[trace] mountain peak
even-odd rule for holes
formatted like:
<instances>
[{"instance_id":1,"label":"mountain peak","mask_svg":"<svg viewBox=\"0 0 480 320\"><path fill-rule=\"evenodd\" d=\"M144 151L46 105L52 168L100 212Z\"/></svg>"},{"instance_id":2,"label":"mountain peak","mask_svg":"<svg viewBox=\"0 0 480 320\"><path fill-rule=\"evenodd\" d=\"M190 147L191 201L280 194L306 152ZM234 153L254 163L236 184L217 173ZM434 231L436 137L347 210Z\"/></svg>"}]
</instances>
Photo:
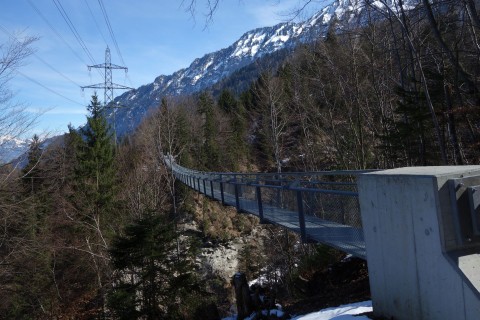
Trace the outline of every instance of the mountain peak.
<instances>
[{"instance_id":1,"label":"mountain peak","mask_svg":"<svg viewBox=\"0 0 480 320\"><path fill-rule=\"evenodd\" d=\"M116 126L118 136L122 136L131 132L139 125L144 116L148 113L150 109L158 107L162 98L166 96L176 96L192 94L211 87L240 69L267 55L283 49L294 49L298 44L311 42L325 35L332 21L337 21L343 24L358 23L362 18L362 13L366 5L364 0L330 0L317 12L308 19L302 22L285 22L272 26L254 29L244 33L241 37L230 46L208 54L194 60L189 67L177 71L170 75L160 75L151 83L134 90L127 92L116 98L114 102L127 107L116 111ZM413 0L404 0L405 9L411 7ZM371 5L379 7L383 6L383 1L374 1ZM394 0L385 0L389 2Z\"/></svg>"},{"instance_id":2,"label":"mountain peak","mask_svg":"<svg viewBox=\"0 0 480 320\"><path fill-rule=\"evenodd\" d=\"M7 163L17 158L23 154L27 151L31 140L24 140L14 137L7 135L3 136L0 136L0 164Z\"/></svg>"},{"instance_id":3,"label":"mountain peak","mask_svg":"<svg viewBox=\"0 0 480 320\"><path fill-rule=\"evenodd\" d=\"M135 90L127 92L116 98L115 102L128 107L117 111L116 116L117 135L121 136L133 131L150 109L157 107L164 96L175 96L192 94L210 87L240 69L267 55L283 49L291 49L302 43L309 42L325 35L328 26L333 16L337 16L346 10L338 10L341 1L351 6L351 0L332 1L308 20L301 22L285 22L272 26L254 29L244 33L241 37L230 46L208 54L194 60L189 67L177 71L170 75L161 75L156 78L153 83L142 86Z\"/></svg>"}]
</instances>

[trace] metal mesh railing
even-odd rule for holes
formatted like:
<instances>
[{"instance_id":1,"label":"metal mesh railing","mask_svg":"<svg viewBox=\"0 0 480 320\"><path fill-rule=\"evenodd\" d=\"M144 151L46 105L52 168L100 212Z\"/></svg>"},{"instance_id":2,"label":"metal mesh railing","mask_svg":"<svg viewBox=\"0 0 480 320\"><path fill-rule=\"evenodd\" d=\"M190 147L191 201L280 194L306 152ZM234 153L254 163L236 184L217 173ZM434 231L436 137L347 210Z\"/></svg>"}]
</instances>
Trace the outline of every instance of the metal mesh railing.
<instances>
[{"instance_id":1,"label":"metal mesh railing","mask_svg":"<svg viewBox=\"0 0 480 320\"><path fill-rule=\"evenodd\" d=\"M336 171L292 173L229 173L205 172L188 169L177 164L171 156L165 156L165 163L173 172L175 177L193 189L227 205L235 206L239 212L245 212L258 216L262 222L280 225L300 234L303 242L310 241L324 243L365 260L366 256L356 182L358 175L369 171Z\"/></svg>"}]
</instances>

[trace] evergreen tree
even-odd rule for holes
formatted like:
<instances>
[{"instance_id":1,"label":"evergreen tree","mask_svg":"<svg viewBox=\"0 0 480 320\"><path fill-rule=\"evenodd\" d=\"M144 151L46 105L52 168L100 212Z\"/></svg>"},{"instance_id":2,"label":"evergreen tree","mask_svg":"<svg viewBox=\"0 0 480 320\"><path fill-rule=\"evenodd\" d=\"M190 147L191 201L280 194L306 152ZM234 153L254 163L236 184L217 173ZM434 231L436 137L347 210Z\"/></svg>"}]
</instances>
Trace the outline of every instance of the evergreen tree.
<instances>
[{"instance_id":1,"label":"evergreen tree","mask_svg":"<svg viewBox=\"0 0 480 320\"><path fill-rule=\"evenodd\" d=\"M189 152L185 149L189 147L190 140L190 136L189 125L186 111L184 106L177 106L175 116L175 120L176 124L175 127L176 145L177 143L176 149L178 153L177 157L177 161L185 165L186 166L190 164L188 156L189 156Z\"/></svg>"},{"instance_id":2,"label":"evergreen tree","mask_svg":"<svg viewBox=\"0 0 480 320\"><path fill-rule=\"evenodd\" d=\"M175 238L174 225L163 216L151 212L138 219L131 225L126 228L125 234L114 239L110 252L113 265L118 275L113 288L109 294L109 306L117 319L177 319L182 318L181 313L198 293L198 284L193 273L193 266L188 255L178 260L174 254L176 245Z\"/></svg>"},{"instance_id":3,"label":"evergreen tree","mask_svg":"<svg viewBox=\"0 0 480 320\"><path fill-rule=\"evenodd\" d=\"M24 169L22 170L23 174L23 182L25 189L32 193L37 192L41 183L41 179L39 165L40 159L43 152L43 148L41 146L41 142L39 137L35 134L32 139L29 146L28 157L28 162Z\"/></svg>"},{"instance_id":4,"label":"evergreen tree","mask_svg":"<svg viewBox=\"0 0 480 320\"><path fill-rule=\"evenodd\" d=\"M408 91L398 87L397 92L403 98L398 101L395 112L397 116L389 122L396 129L389 132L383 137L384 141L384 147L389 145L392 150L389 155L396 163L402 163L409 166L416 165L426 165L438 163L438 154L434 148L433 139L433 129L430 123L430 116L420 93L415 91Z\"/></svg>"},{"instance_id":5,"label":"evergreen tree","mask_svg":"<svg viewBox=\"0 0 480 320\"><path fill-rule=\"evenodd\" d=\"M247 148L245 139L246 135L246 112L243 104L239 103L233 94L228 90L224 90L220 95L218 102L219 108L229 117L230 127L230 132L225 143L227 144L224 152L228 164L227 169L235 171L239 169L239 164L242 159L246 157L246 152Z\"/></svg>"},{"instance_id":6,"label":"evergreen tree","mask_svg":"<svg viewBox=\"0 0 480 320\"><path fill-rule=\"evenodd\" d=\"M23 174L22 181L26 196L25 203L25 210L23 217L26 222L26 227L30 235L35 238L44 225L44 220L49 211L50 201L49 202L50 197L45 189L44 180L45 172L40 166L40 161L43 151L39 137L35 134L33 137L29 147L28 158L28 164L22 171Z\"/></svg>"},{"instance_id":7,"label":"evergreen tree","mask_svg":"<svg viewBox=\"0 0 480 320\"><path fill-rule=\"evenodd\" d=\"M86 209L87 216L104 216L104 220L109 218L112 213L114 205L115 181L114 147L111 130L105 118L102 113L102 109L96 95L92 95L91 103L87 108L91 114L87 118L87 125L79 131L84 139L77 152L77 165L75 169L76 182L78 190L84 201L81 205Z\"/></svg>"},{"instance_id":8,"label":"evergreen tree","mask_svg":"<svg viewBox=\"0 0 480 320\"><path fill-rule=\"evenodd\" d=\"M53 289L51 277L47 276L51 274L50 263L50 251L45 236L48 231L47 220L52 208L50 199L51 195L44 186L45 171L40 165L40 161L43 151L39 137L34 135L29 146L27 166L21 171L22 179L17 181L9 181L8 190L16 196L5 197L0 193L0 215L5 224L0 239L0 259L2 263L0 281L2 290L8 292L8 296L2 297L2 305L0 309L1 318L10 319L30 319L41 312L45 315L52 311L55 299L50 289Z\"/></svg>"},{"instance_id":9,"label":"evergreen tree","mask_svg":"<svg viewBox=\"0 0 480 320\"><path fill-rule=\"evenodd\" d=\"M199 100L199 111L203 117L203 145L202 152L203 166L210 170L215 170L219 167L220 163L220 155L219 148L218 144L216 140L218 134L218 130L215 111L215 105L213 100L210 94L205 92L200 95Z\"/></svg>"},{"instance_id":10,"label":"evergreen tree","mask_svg":"<svg viewBox=\"0 0 480 320\"><path fill-rule=\"evenodd\" d=\"M123 220L119 217L115 199L116 179L114 152L115 148L113 143L111 131L103 115L102 109L96 95L92 95L91 104L87 107L90 113L85 127L81 128L79 134L73 132L70 142L76 149L75 154L75 166L71 181L73 186L71 200L76 226L73 237L77 237L78 245L90 260L90 266L96 281L96 286L90 289L96 291L96 307L99 314L105 314L105 291L110 275L110 266L107 256L107 250L118 226Z\"/></svg>"},{"instance_id":11,"label":"evergreen tree","mask_svg":"<svg viewBox=\"0 0 480 320\"><path fill-rule=\"evenodd\" d=\"M238 104L235 97L230 90L224 89L221 93L218 100L218 105L220 109L224 112L228 114L235 112Z\"/></svg>"}]
</instances>

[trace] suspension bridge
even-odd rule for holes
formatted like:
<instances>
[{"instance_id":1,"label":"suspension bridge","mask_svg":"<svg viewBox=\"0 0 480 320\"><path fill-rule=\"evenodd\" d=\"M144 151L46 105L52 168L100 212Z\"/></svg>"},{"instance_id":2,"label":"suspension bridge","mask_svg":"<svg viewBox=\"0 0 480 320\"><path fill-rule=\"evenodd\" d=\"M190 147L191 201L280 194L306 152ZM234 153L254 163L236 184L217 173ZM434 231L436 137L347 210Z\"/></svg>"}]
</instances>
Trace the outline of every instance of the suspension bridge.
<instances>
[{"instance_id":1,"label":"suspension bridge","mask_svg":"<svg viewBox=\"0 0 480 320\"><path fill-rule=\"evenodd\" d=\"M480 313L480 219L480 166L419 167L364 171L336 171L289 173L250 173L204 172L182 167L170 156L164 156L164 162L178 180L193 189L223 204L236 207L237 211L257 216L261 222L279 225L299 234L303 242L315 242L331 246L354 256L367 260L374 313L378 316L399 319L454 319L475 320Z\"/></svg>"},{"instance_id":2,"label":"suspension bridge","mask_svg":"<svg viewBox=\"0 0 480 320\"><path fill-rule=\"evenodd\" d=\"M299 173L226 173L197 171L180 166L172 158L167 156L164 161L171 169L177 179L191 188L225 205L236 207L237 211L254 215L258 217L261 223L269 223L281 226L300 234L302 242L314 242L326 244L359 258L366 259L366 252L360 214L356 181L358 175L369 171L334 171Z\"/></svg>"}]
</instances>

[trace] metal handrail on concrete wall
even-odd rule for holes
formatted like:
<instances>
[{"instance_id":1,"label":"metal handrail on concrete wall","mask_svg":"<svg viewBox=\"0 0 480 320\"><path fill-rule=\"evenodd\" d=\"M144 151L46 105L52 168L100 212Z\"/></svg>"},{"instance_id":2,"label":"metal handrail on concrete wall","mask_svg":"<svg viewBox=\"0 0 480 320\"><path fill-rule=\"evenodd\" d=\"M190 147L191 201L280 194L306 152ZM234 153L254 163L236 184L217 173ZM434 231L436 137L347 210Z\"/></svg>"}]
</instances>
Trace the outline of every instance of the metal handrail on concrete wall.
<instances>
[{"instance_id":1,"label":"metal handrail on concrete wall","mask_svg":"<svg viewBox=\"0 0 480 320\"><path fill-rule=\"evenodd\" d=\"M357 257L366 259L365 245L360 214L356 182L357 176L368 171L345 171L277 173L238 173L206 172L189 169L178 165L171 156L165 156L165 163L172 171L177 179L191 188L211 198L219 201L223 204L236 207L237 211L252 214L258 217L262 223L270 223L280 225L300 234L302 242L317 242L331 246Z\"/></svg>"}]
</instances>

